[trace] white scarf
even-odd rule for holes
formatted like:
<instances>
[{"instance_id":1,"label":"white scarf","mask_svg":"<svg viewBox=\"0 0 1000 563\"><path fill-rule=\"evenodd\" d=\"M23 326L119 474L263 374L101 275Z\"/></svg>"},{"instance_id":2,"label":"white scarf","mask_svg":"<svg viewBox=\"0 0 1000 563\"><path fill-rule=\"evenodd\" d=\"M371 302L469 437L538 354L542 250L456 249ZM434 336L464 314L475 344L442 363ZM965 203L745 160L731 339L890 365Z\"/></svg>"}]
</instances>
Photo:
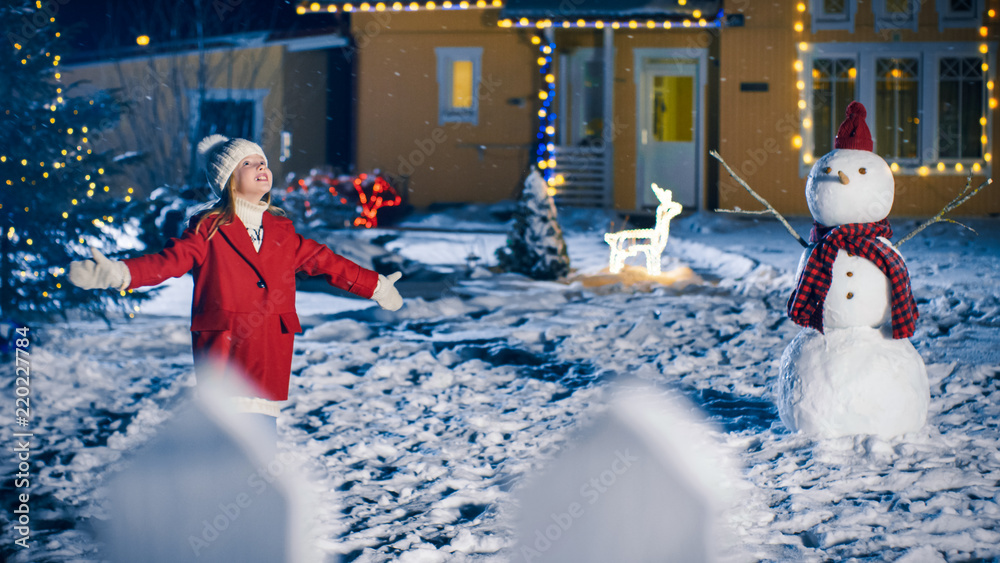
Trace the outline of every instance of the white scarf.
<instances>
[{"instance_id":1,"label":"white scarf","mask_svg":"<svg viewBox=\"0 0 1000 563\"><path fill-rule=\"evenodd\" d=\"M253 243L255 250L259 251L263 237L262 217L264 212L268 209L268 203L261 201L254 203L245 200L237 196L235 202L235 212L244 225Z\"/></svg>"}]
</instances>

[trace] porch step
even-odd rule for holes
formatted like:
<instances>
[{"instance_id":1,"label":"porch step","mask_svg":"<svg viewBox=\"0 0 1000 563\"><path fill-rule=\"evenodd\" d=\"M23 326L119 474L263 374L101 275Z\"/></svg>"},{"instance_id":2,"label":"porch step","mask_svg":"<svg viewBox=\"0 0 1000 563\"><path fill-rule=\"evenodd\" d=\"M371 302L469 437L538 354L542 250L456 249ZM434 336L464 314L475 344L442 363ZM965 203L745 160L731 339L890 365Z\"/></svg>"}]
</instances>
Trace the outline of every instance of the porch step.
<instances>
[{"instance_id":1,"label":"porch step","mask_svg":"<svg viewBox=\"0 0 1000 563\"><path fill-rule=\"evenodd\" d=\"M565 182L558 186L554 199L557 205L579 207L602 207L606 205L605 183L605 160L603 148L556 146L553 151L556 165L553 171L554 175L562 175Z\"/></svg>"}]
</instances>

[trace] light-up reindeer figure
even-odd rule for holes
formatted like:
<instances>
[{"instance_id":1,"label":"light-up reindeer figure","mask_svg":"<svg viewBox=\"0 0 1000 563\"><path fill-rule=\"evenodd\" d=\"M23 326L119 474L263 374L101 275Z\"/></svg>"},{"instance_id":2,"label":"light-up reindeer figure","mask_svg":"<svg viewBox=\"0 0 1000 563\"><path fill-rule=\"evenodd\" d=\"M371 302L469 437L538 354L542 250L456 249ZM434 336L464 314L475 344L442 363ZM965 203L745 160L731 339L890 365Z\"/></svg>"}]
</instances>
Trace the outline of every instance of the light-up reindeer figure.
<instances>
[{"instance_id":1,"label":"light-up reindeer figure","mask_svg":"<svg viewBox=\"0 0 1000 563\"><path fill-rule=\"evenodd\" d=\"M646 257L646 270L651 275L659 275L661 256L668 239L670 219L682 212L682 205L672 200L672 190L661 189L654 183L650 186L660 203L656 209L656 220L653 228L628 230L605 234L605 240L611 247L609 270L613 273L618 273L623 269L625 260L629 257L644 253Z\"/></svg>"}]
</instances>

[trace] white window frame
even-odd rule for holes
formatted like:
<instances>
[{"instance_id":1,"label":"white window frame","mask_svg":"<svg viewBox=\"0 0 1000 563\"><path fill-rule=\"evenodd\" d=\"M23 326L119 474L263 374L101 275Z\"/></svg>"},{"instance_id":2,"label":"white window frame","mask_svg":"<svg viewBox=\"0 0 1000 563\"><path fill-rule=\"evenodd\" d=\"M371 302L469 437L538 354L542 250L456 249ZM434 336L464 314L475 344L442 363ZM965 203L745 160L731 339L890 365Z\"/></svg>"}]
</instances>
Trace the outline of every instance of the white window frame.
<instances>
[{"instance_id":1,"label":"white window frame","mask_svg":"<svg viewBox=\"0 0 1000 563\"><path fill-rule=\"evenodd\" d=\"M934 167L939 161L948 164L962 163L966 170L959 172L949 165L944 173L964 176L972 164L978 162L982 168L981 174L991 175L992 160L940 158L938 147L938 118L940 58L983 58L978 42L921 42L888 44L880 43L836 43L812 44L803 57L805 92L806 107L801 112L800 119L813 121L813 80L811 71L814 59L841 58L852 58L857 61L856 89L858 101L866 107L870 128L876 123L876 75L876 58L915 58L919 60L920 76L920 123L918 157L914 159L899 160L887 159L890 163L898 164L897 175L914 175L923 166ZM816 159L822 156L814 154L814 131L803 132L800 156L800 176L806 177ZM995 65L990 54L985 80L996 81ZM987 109L985 131L993 131L994 110ZM983 154L992 154L993 139L988 134L988 140ZM989 43L989 53L995 53L998 45ZM803 155L812 155L810 163L804 163ZM994 91L987 91L987 100L995 96ZM877 133L873 131L873 142L877 144Z\"/></svg>"},{"instance_id":2,"label":"white window frame","mask_svg":"<svg viewBox=\"0 0 1000 563\"><path fill-rule=\"evenodd\" d=\"M857 11L857 0L845 0L846 13L842 15L832 15L824 14L822 8L823 0L810 0L810 11L812 26L812 32L827 30L846 30L853 34L855 25L855 18Z\"/></svg>"},{"instance_id":3,"label":"white window frame","mask_svg":"<svg viewBox=\"0 0 1000 563\"><path fill-rule=\"evenodd\" d=\"M897 15L889 13L886 5L888 0L872 0L872 7L875 17L875 32L888 32L906 29L916 32L918 30L919 12L924 0L907 0L909 5L910 9L907 19L902 19Z\"/></svg>"},{"instance_id":4,"label":"white window frame","mask_svg":"<svg viewBox=\"0 0 1000 563\"><path fill-rule=\"evenodd\" d=\"M435 51L437 62L437 68L439 119L437 124L442 125L446 123L467 123L478 126L479 90L481 79L482 57L483 47L436 47ZM452 108L453 63L457 61L472 61L473 67L472 104L470 108Z\"/></svg>"},{"instance_id":5,"label":"white window frame","mask_svg":"<svg viewBox=\"0 0 1000 563\"><path fill-rule=\"evenodd\" d=\"M968 12L956 12L951 9L949 0L936 0L936 6L939 17L939 31L950 28L977 28L981 26L983 9L982 0L972 0L973 4L972 10Z\"/></svg>"}]
</instances>

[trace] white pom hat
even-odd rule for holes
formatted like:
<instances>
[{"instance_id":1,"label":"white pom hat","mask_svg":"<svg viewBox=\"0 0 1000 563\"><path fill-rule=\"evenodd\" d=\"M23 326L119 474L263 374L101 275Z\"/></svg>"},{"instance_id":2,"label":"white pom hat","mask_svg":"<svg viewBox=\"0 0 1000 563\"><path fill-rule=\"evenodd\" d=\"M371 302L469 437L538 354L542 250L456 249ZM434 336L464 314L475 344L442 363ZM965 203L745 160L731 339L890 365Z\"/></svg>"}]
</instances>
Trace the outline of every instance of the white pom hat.
<instances>
[{"instance_id":1,"label":"white pom hat","mask_svg":"<svg viewBox=\"0 0 1000 563\"><path fill-rule=\"evenodd\" d=\"M249 140L237 138L231 139L219 134L212 134L200 141L197 148L199 155L203 158L210 185L216 196L220 197L225 188L226 183L241 160L252 155L262 155L266 166L267 159L262 148L257 144Z\"/></svg>"}]
</instances>

